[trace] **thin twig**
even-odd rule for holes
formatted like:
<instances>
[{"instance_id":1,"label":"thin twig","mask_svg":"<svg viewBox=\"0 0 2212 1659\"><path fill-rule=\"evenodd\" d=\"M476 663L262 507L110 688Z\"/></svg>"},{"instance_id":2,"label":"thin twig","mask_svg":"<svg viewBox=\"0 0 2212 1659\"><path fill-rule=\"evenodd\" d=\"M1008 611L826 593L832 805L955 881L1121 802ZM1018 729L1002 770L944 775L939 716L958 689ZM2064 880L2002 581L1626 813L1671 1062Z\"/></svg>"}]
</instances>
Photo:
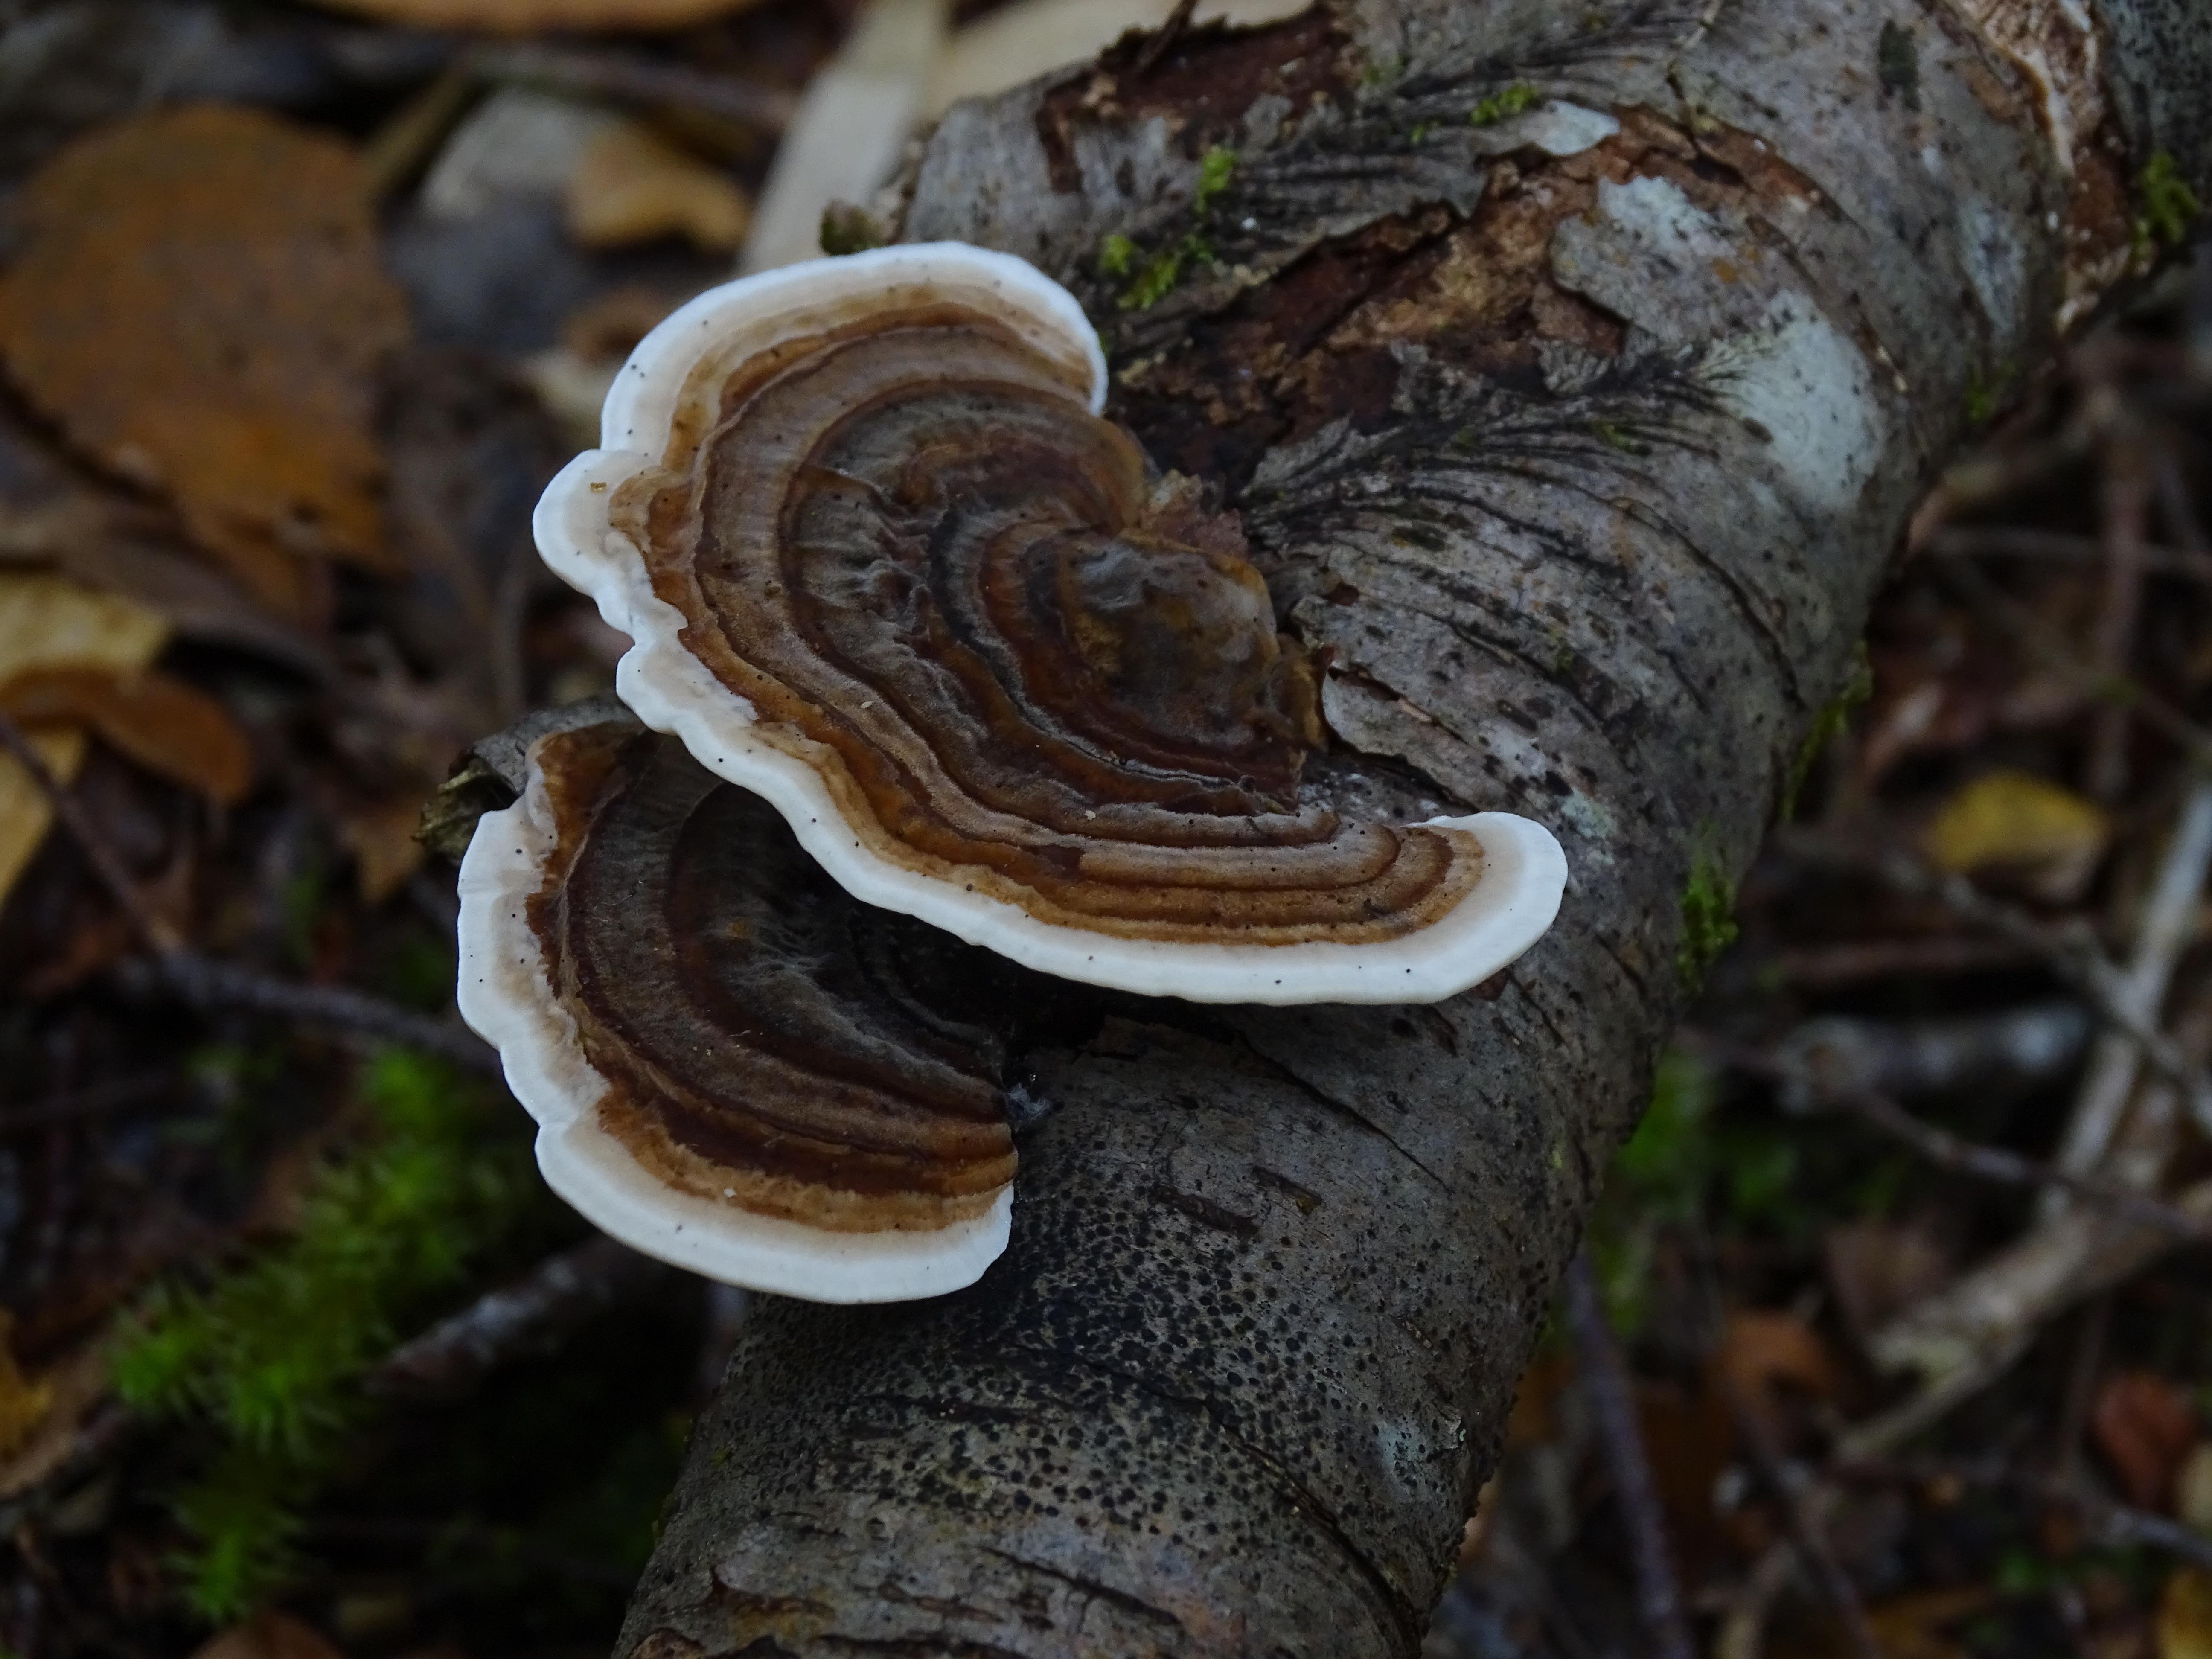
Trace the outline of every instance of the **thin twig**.
<instances>
[{"instance_id":1,"label":"thin twig","mask_svg":"<svg viewBox=\"0 0 2212 1659\"><path fill-rule=\"evenodd\" d=\"M2112 988L2114 1006L2146 1024L2156 1021L2180 957L2197 926L2201 896L2212 864L2212 780L2198 780L2191 787L2139 912L2131 958ZM2113 1029L2098 1037L2054 1160L2059 1170L2086 1174L2096 1167L2110 1146L2136 1085L2142 1054L2132 1036ZM2046 1203L2046 1214L2063 1206Z\"/></svg>"},{"instance_id":2,"label":"thin twig","mask_svg":"<svg viewBox=\"0 0 2212 1659\"><path fill-rule=\"evenodd\" d=\"M2104 557L2105 590L2092 647L2094 672L2108 683L2125 674L2141 609L2143 569L2142 550L2151 502L2151 477L2140 453L2141 439L2131 421L2121 415L2107 427L2100 449L2100 544ZM2108 702L2099 708L2094 720L2085 782L2089 794L2104 801L2117 799L2126 783L2130 714L2124 702Z\"/></svg>"},{"instance_id":3,"label":"thin twig","mask_svg":"<svg viewBox=\"0 0 2212 1659\"><path fill-rule=\"evenodd\" d=\"M1964 876L1936 872L1909 853L1895 847L1870 859L1820 837L1796 834L1784 839L1802 854L1837 864L1869 870L1901 892L1936 899L1965 919L2035 955L2082 995L2098 1018L2135 1040L2149 1067L2182 1088L2196 1121L2212 1133L2212 1077L2185 1054L2172 1039L2133 1012L2124 994L2126 975L2098 945L2086 928L2052 929L2014 907L1987 895Z\"/></svg>"},{"instance_id":4,"label":"thin twig","mask_svg":"<svg viewBox=\"0 0 2212 1659\"><path fill-rule=\"evenodd\" d=\"M501 1073L497 1054L472 1033L346 988L307 986L209 957L185 945L174 927L152 910L106 839L72 793L64 788L12 718L0 712L0 744L31 776L108 893L149 948L154 976L172 994L196 1008L237 1007L342 1029L438 1055L470 1069L495 1076Z\"/></svg>"},{"instance_id":5,"label":"thin twig","mask_svg":"<svg viewBox=\"0 0 2212 1659\"><path fill-rule=\"evenodd\" d=\"M60 1093L36 1103L0 1109L0 1136L8 1136L84 1117L96 1116L161 1092L177 1081L174 1072L161 1070Z\"/></svg>"},{"instance_id":6,"label":"thin twig","mask_svg":"<svg viewBox=\"0 0 2212 1659\"><path fill-rule=\"evenodd\" d=\"M2121 1182L2099 1175L2065 1170L2001 1148L1972 1141L1922 1121L1881 1091L1856 1086L1834 1087L1814 1069L1763 1052L1721 1042L1693 1031L1680 1034L1686 1048L1748 1073L1797 1084L1813 1099L1851 1111L1945 1170L1994 1183L2028 1188L2056 1188L2106 1207L2122 1218L2191 1240L2212 1239L2212 1220L2164 1203Z\"/></svg>"},{"instance_id":7,"label":"thin twig","mask_svg":"<svg viewBox=\"0 0 2212 1659\"><path fill-rule=\"evenodd\" d=\"M1827 1471L1832 1478L1846 1481L1927 1486L1948 1481L1966 1487L2009 1493L2073 1509L2107 1545L2140 1544L2172 1554L2203 1568L2212 1569L2212 1535L2155 1514L2122 1504L2084 1482L1995 1461L1947 1459L1863 1457L1837 1461Z\"/></svg>"},{"instance_id":8,"label":"thin twig","mask_svg":"<svg viewBox=\"0 0 2212 1659\"><path fill-rule=\"evenodd\" d=\"M1178 0L1175 9L1161 27L1152 34L1139 51L1132 70L1133 78L1140 78L1149 74L1157 64L1186 32L1195 9L1196 0Z\"/></svg>"},{"instance_id":9,"label":"thin twig","mask_svg":"<svg viewBox=\"0 0 2212 1659\"><path fill-rule=\"evenodd\" d=\"M1931 533L1924 550L1942 558L2001 557L2051 563L2084 565L2095 562L2102 555L2098 539L2075 532L2008 526L1946 526ZM2176 575L2201 584L2212 585L2212 556L2190 548L2147 544L2137 549L2142 570L2148 574Z\"/></svg>"},{"instance_id":10,"label":"thin twig","mask_svg":"<svg viewBox=\"0 0 2212 1659\"><path fill-rule=\"evenodd\" d=\"M1586 1252L1578 1251L1569 1265L1565 1283L1565 1311L1587 1398L1607 1461L1632 1550L1640 1620L1659 1659L1692 1659L1693 1650L1669 1553L1662 1511L1637 1420L1626 1366L1611 1332Z\"/></svg>"},{"instance_id":11,"label":"thin twig","mask_svg":"<svg viewBox=\"0 0 2212 1659\"><path fill-rule=\"evenodd\" d=\"M670 62L532 43L479 46L467 56L468 67L487 79L546 88L556 91L605 94L643 103L675 106L723 118L770 135L781 134L789 124L798 100L790 92Z\"/></svg>"},{"instance_id":12,"label":"thin twig","mask_svg":"<svg viewBox=\"0 0 2212 1659\"><path fill-rule=\"evenodd\" d=\"M1794 1474L1765 1422L1731 1379L1718 1376L1720 1391L1735 1422L1738 1438L1761 1483L1781 1509L1785 1531L1803 1568L1842 1625L1853 1649L1864 1659L1882 1659L1881 1649L1868 1623L1863 1602L1828 1545L1824 1516L1808 1500L1802 1474Z\"/></svg>"},{"instance_id":13,"label":"thin twig","mask_svg":"<svg viewBox=\"0 0 2212 1659\"><path fill-rule=\"evenodd\" d=\"M2124 674L2102 674L2083 664L2063 636L2018 601L2001 590L1969 562L1948 562L1934 567L1978 611L2007 627L2024 641L2044 665L2067 676L2094 696L2124 702L2134 714L2180 746L2199 767L2212 768L2212 734L2135 678Z\"/></svg>"},{"instance_id":14,"label":"thin twig","mask_svg":"<svg viewBox=\"0 0 2212 1659\"><path fill-rule=\"evenodd\" d=\"M492 1370L513 1360L552 1351L599 1314L641 1295L675 1270L605 1236L597 1236L546 1258L519 1279L489 1292L395 1349L366 1379L371 1393L416 1401L446 1401L465 1396Z\"/></svg>"}]
</instances>

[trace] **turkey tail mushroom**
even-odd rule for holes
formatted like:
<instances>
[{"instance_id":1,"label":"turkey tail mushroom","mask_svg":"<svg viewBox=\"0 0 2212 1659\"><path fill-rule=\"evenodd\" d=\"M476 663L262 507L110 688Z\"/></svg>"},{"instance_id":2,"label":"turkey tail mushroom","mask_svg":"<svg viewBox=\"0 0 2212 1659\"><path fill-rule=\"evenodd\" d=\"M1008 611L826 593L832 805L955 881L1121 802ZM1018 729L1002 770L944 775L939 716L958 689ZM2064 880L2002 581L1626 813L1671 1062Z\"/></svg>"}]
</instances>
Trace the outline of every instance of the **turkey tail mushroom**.
<instances>
[{"instance_id":1,"label":"turkey tail mushroom","mask_svg":"<svg viewBox=\"0 0 2212 1659\"><path fill-rule=\"evenodd\" d=\"M724 1281L822 1302L872 1302L932 1296L972 1283L1006 1246L1016 1157L1002 1083L1012 1009L1034 1003L1009 981L1021 971L910 919L861 906L826 878L765 803L713 777L673 741L621 720L554 732L533 744L522 797L481 819L461 866L459 1003L468 1023L499 1048L511 1087L540 1126L538 1158L550 1185L605 1231L642 1251Z\"/></svg>"},{"instance_id":2,"label":"turkey tail mushroom","mask_svg":"<svg viewBox=\"0 0 2212 1659\"><path fill-rule=\"evenodd\" d=\"M635 641L617 681L624 702L717 775L768 799L834 880L866 903L908 914L1033 969L1068 980L1208 1002L1431 1002L1486 979L1534 943L1555 915L1566 872L1558 842L1539 824L1498 811L1397 825L1342 814L1300 776L1322 744L1315 665L1276 621L1234 514L1207 510L1190 480L1152 479L1135 440L1101 416L1107 378L1094 331L1071 296L1018 259L954 243L893 247L753 276L700 295L640 344L605 406L602 449L580 454L546 491L535 525L544 558Z\"/></svg>"}]
</instances>

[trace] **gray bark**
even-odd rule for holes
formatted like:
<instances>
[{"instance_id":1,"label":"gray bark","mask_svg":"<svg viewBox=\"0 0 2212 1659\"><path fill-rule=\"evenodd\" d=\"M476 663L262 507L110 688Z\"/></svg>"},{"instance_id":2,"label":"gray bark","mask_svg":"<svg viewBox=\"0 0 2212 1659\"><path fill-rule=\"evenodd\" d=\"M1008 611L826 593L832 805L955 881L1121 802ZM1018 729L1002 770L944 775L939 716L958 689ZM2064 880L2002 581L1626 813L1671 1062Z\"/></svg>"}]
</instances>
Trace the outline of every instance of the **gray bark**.
<instances>
[{"instance_id":1,"label":"gray bark","mask_svg":"<svg viewBox=\"0 0 2212 1659\"><path fill-rule=\"evenodd\" d=\"M1325 710L1358 769L1463 810L1509 808L1554 826L1573 873L1558 927L1498 982L1436 1008L1254 1010L1137 1004L1082 1048L1036 1058L1050 1114L1024 1139L1012 1249L973 1291L925 1304L852 1310L763 1299L694 1445L620 1644L623 1655L1407 1655L1416 1648L1543 1313L1608 1156L1646 1099L1654 1056L1712 940L1700 925L1754 851L1816 713L1843 685L1865 612L1911 510L1986 391L2020 386L2131 262L2136 175L2159 153L2201 190L2212 169L2212 39L2197 0L2103 0L2087 38L2057 0L1606 0L1595 5L1348 0L1253 35L1194 34L1145 69L1126 47L1091 71L951 112L913 169L901 233L1015 250L1076 288L1108 337L1120 409L1163 464L1218 479L1243 511L1285 623L1333 654ZM1186 252L1164 294L1131 292L1147 264ZM1236 163L1197 205L1209 150Z\"/></svg>"}]
</instances>

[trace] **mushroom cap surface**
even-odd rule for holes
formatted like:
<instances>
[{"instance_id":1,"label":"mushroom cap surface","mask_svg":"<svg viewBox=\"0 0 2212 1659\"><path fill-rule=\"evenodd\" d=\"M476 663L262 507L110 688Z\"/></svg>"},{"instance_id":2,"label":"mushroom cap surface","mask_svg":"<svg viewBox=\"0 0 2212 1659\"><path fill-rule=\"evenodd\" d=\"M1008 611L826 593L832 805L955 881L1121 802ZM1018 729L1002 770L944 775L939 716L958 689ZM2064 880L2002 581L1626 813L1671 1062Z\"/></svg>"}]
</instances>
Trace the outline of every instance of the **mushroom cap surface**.
<instances>
[{"instance_id":1,"label":"mushroom cap surface","mask_svg":"<svg viewBox=\"0 0 2212 1659\"><path fill-rule=\"evenodd\" d=\"M605 1231L647 1253L721 1280L819 1302L873 1302L932 1296L972 1283L1006 1247L1016 1157L1000 1078L1006 1052L999 1010L1020 1000L1006 981L1019 970L905 916L863 907L827 878L766 804L700 769L676 742L623 720L555 732L532 744L526 788L513 806L481 818L460 869L459 1006L471 1026L498 1048L511 1089L540 1125L537 1156L549 1185Z\"/></svg>"},{"instance_id":2,"label":"mushroom cap surface","mask_svg":"<svg viewBox=\"0 0 2212 1659\"><path fill-rule=\"evenodd\" d=\"M1205 1002L1432 1002L1487 978L1534 942L1555 916L1566 873L1559 844L1540 824L1496 811L1396 824L1346 816L1299 782L1304 759L1325 744L1316 666L1276 619L1237 523L1188 479L1152 477L1133 438L1101 415L1108 380L1095 333L1070 295L1018 259L956 243L896 246L751 276L698 296L641 341L605 405L601 448L581 454L547 489L534 524L542 556L635 642L617 670L623 702L718 775L771 802L810 855L852 895L1060 978Z\"/></svg>"}]
</instances>

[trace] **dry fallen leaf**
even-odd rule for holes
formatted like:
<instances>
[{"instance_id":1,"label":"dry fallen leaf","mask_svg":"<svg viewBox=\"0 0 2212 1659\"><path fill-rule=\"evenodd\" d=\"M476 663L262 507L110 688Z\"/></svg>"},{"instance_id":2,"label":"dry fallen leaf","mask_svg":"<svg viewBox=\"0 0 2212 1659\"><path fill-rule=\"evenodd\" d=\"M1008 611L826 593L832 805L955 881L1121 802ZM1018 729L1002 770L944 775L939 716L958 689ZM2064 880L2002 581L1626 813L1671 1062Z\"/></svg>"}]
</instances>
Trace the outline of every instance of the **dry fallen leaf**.
<instances>
[{"instance_id":1,"label":"dry fallen leaf","mask_svg":"<svg viewBox=\"0 0 2212 1659\"><path fill-rule=\"evenodd\" d=\"M15 1318L11 1312L0 1309L0 1459L10 1458L46 1418L54 1400L54 1390L52 1382L26 1379L8 1342Z\"/></svg>"},{"instance_id":2,"label":"dry fallen leaf","mask_svg":"<svg viewBox=\"0 0 2212 1659\"><path fill-rule=\"evenodd\" d=\"M684 28L750 9L761 0L320 0L327 8L409 27L509 35L562 32L650 32Z\"/></svg>"},{"instance_id":3,"label":"dry fallen leaf","mask_svg":"<svg viewBox=\"0 0 2212 1659\"><path fill-rule=\"evenodd\" d=\"M344 813L339 825L341 839L356 860L358 890L363 903L372 908L381 904L404 884L423 861L427 851L416 836L425 795L416 791Z\"/></svg>"},{"instance_id":4,"label":"dry fallen leaf","mask_svg":"<svg viewBox=\"0 0 2212 1659\"><path fill-rule=\"evenodd\" d=\"M592 248L625 246L680 234L704 252L732 252L740 246L750 222L752 204L732 178L635 124L624 122L611 127L589 144L567 182L566 205L568 228L580 243Z\"/></svg>"},{"instance_id":5,"label":"dry fallen leaf","mask_svg":"<svg viewBox=\"0 0 2212 1659\"><path fill-rule=\"evenodd\" d=\"M2174 1513L2179 1520L2201 1531L2212 1532L2212 1441L2199 1441L2186 1455L2175 1478Z\"/></svg>"},{"instance_id":6,"label":"dry fallen leaf","mask_svg":"<svg viewBox=\"0 0 2212 1659\"><path fill-rule=\"evenodd\" d=\"M2090 1415L2089 1432L2097 1447L2110 1463L2130 1503L2139 1506L2165 1510L2173 1492L2175 1479L2199 1434L2196 1413L2186 1392L2154 1370L2127 1370L2109 1376L2100 1389Z\"/></svg>"},{"instance_id":7,"label":"dry fallen leaf","mask_svg":"<svg viewBox=\"0 0 2212 1659\"><path fill-rule=\"evenodd\" d=\"M402 297L380 269L370 201L355 152L341 143L254 110L204 105L165 111L90 132L41 167L16 198L19 244L0 283L0 356L21 391L80 447L119 474L174 498L191 535L267 602L295 616L312 615L322 601L321 558L385 565L379 495L382 461L371 427L376 364L407 332Z\"/></svg>"},{"instance_id":8,"label":"dry fallen leaf","mask_svg":"<svg viewBox=\"0 0 2212 1659\"><path fill-rule=\"evenodd\" d=\"M80 1428L106 1395L109 1369L104 1342L96 1339L84 1344L40 1373L35 1381L21 1386L43 1397L42 1408L0 1460L0 1502L10 1502L33 1488L70 1460L82 1444Z\"/></svg>"},{"instance_id":9,"label":"dry fallen leaf","mask_svg":"<svg viewBox=\"0 0 2212 1659\"><path fill-rule=\"evenodd\" d=\"M2157 1659L2212 1659L2212 1575L2199 1568L2182 1568L2169 1577L2161 1596L2155 1630Z\"/></svg>"},{"instance_id":10,"label":"dry fallen leaf","mask_svg":"<svg viewBox=\"0 0 2212 1659\"><path fill-rule=\"evenodd\" d=\"M128 675L145 670L162 647L168 629L161 616L117 595L102 593L47 574L0 573L0 684L42 669L85 670ZM52 817L45 795L13 758L0 754L0 900L3 900L45 836ZM27 735L50 769L64 782L73 779L84 757L86 737L81 726L46 727Z\"/></svg>"},{"instance_id":11,"label":"dry fallen leaf","mask_svg":"<svg viewBox=\"0 0 2212 1659\"><path fill-rule=\"evenodd\" d=\"M179 680L154 672L125 675L78 666L49 666L30 670L0 682L0 708L27 729L88 726L108 745L149 770L228 806L243 798L252 781L252 752L247 741L221 703Z\"/></svg>"},{"instance_id":12,"label":"dry fallen leaf","mask_svg":"<svg viewBox=\"0 0 2212 1659\"><path fill-rule=\"evenodd\" d=\"M1732 1387L1747 1407L1759 1414L1779 1440L1789 1442L1786 1404L1790 1395L1824 1400L1834 1393L1838 1372L1826 1343L1803 1320L1788 1312L1739 1309L1730 1310L1721 1341L1709 1363L1716 1381Z\"/></svg>"},{"instance_id":13,"label":"dry fallen leaf","mask_svg":"<svg viewBox=\"0 0 2212 1659\"><path fill-rule=\"evenodd\" d=\"M1916 1592L1875 1603L1867 1608L1867 1620L1881 1652L1889 1659L1953 1659L1967 1652L1965 1644L1949 1633L1949 1628L1990 1609L2000 1598L1996 1588L1986 1584L1969 1585Z\"/></svg>"},{"instance_id":14,"label":"dry fallen leaf","mask_svg":"<svg viewBox=\"0 0 2212 1659\"><path fill-rule=\"evenodd\" d=\"M1925 1224L1872 1219L1831 1228L1821 1241L1826 1276L1850 1330L1862 1340L1891 1317L1942 1287L1953 1276L1952 1252Z\"/></svg>"},{"instance_id":15,"label":"dry fallen leaf","mask_svg":"<svg viewBox=\"0 0 2212 1659\"><path fill-rule=\"evenodd\" d=\"M344 1659L339 1650L319 1632L303 1621L276 1611L267 1611L217 1634L196 1650L191 1659Z\"/></svg>"},{"instance_id":16,"label":"dry fallen leaf","mask_svg":"<svg viewBox=\"0 0 2212 1659\"><path fill-rule=\"evenodd\" d=\"M2001 769L1984 775L1959 789L1942 805L1928 830L1924 843L1929 858L1940 869L1957 874L2003 867L2028 873L2037 886L2056 897L2084 882L2100 858L2112 834L2108 816L2094 804L2056 784L2026 772Z\"/></svg>"}]
</instances>

